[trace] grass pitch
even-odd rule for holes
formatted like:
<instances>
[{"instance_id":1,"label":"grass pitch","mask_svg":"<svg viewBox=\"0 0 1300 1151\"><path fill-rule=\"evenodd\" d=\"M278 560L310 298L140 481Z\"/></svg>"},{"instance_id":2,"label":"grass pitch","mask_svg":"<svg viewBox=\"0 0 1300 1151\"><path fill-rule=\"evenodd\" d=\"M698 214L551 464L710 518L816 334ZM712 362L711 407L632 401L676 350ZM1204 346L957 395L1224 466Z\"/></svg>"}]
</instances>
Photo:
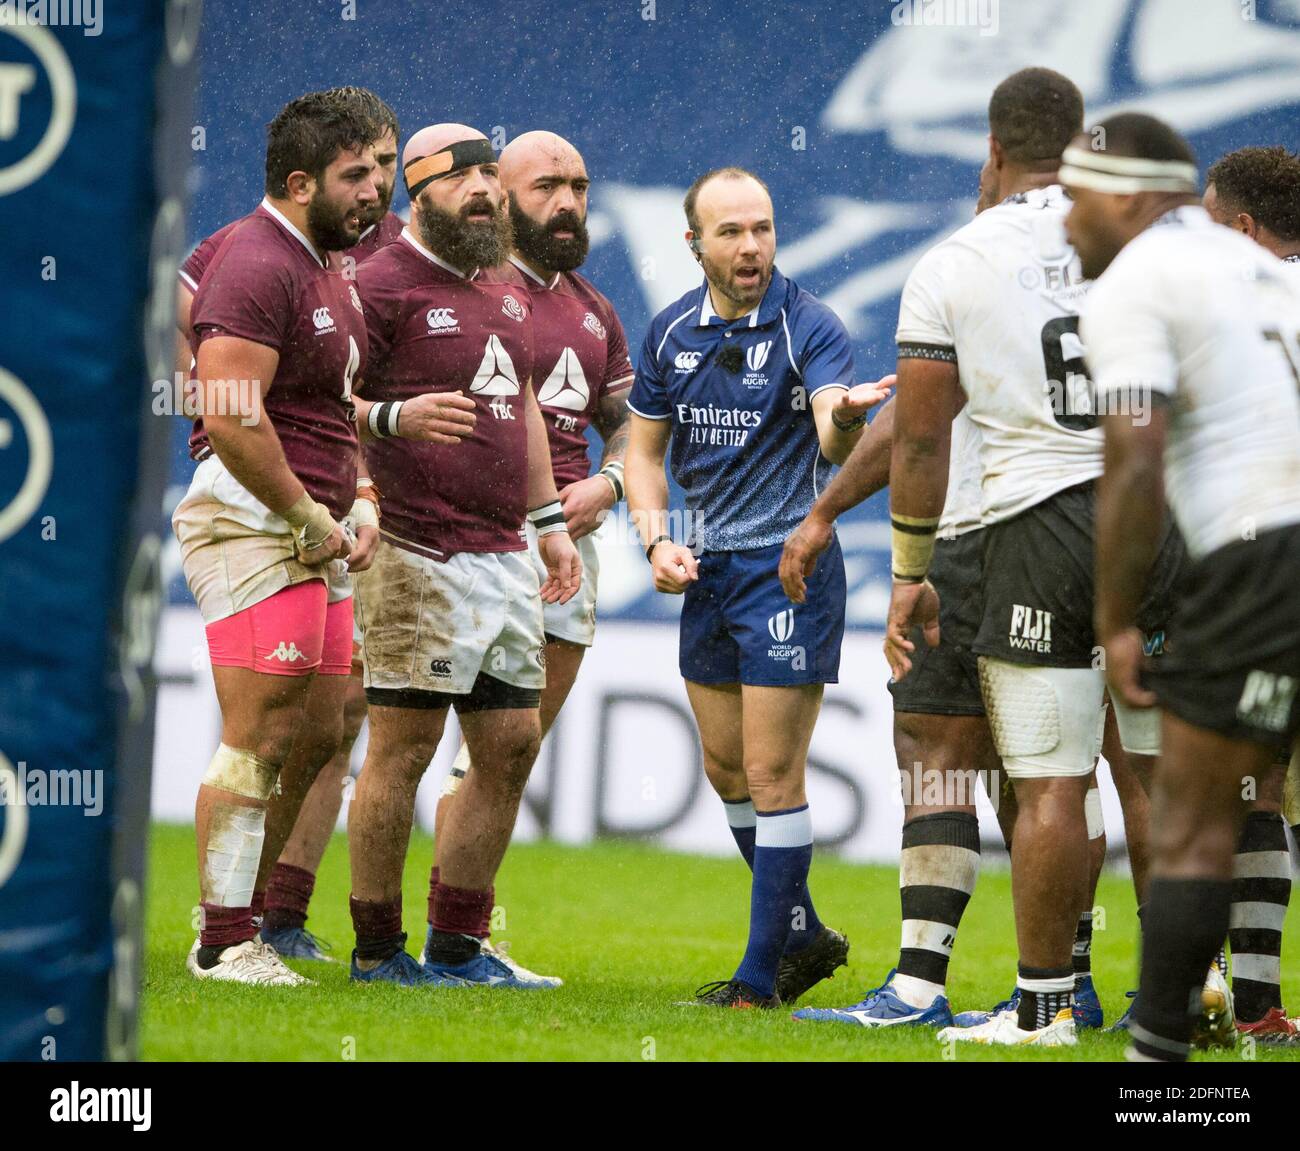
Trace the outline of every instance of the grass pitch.
<instances>
[{"instance_id":1,"label":"grass pitch","mask_svg":"<svg viewBox=\"0 0 1300 1151\"><path fill-rule=\"evenodd\" d=\"M323 861L308 926L335 945L339 964L294 963L320 985L300 989L252 988L196 982L183 964L193 939L197 894L193 828L158 824L152 831L141 1046L144 1059L189 1061L600 1060L940 1060L945 1054L930 1028L870 1032L842 1025L794 1023L787 1012L739 1012L674 1006L704 982L730 977L743 950L748 914L749 874L740 860L676 855L633 843L609 842L578 848L544 844L512 846L496 886L506 925L493 934L532 969L566 978L559 991L431 990L349 985L346 965L352 943L346 839L336 835ZM850 965L806 995L799 1005L844 1006L883 980L896 958L898 941L898 874L893 867L851 865L820 855L813 864L811 887L820 916L850 936ZM963 921L948 986L954 1010L988 1007L1011 992L1016 959L1008 872L987 866ZM1093 972L1109 1022L1119 1014L1136 979L1136 917L1128 876L1105 874L1098 889ZM1051 1051L955 1048L957 1061L1010 1059L1103 1061L1122 1059L1123 1038L1084 1032L1076 1049ZM423 941L430 839L416 833L409 852L404 897L408 950L417 955ZM1286 963L1283 998L1293 1012L1300 1006L1298 965ZM1289 917L1283 956L1300 955L1300 915ZM1258 1060L1300 1059L1298 1053L1257 1047ZM1197 1058L1242 1059L1240 1050Z\"/></svg>"}]
</instances>

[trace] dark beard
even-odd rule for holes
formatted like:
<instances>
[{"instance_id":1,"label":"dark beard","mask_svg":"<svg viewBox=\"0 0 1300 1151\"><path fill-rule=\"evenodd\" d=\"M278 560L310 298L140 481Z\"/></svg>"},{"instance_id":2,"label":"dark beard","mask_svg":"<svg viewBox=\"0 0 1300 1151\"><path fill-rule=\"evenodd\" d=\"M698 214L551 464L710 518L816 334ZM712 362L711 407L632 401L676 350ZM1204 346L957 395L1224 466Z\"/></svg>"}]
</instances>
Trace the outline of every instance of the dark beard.
<instances>
[{"instance_id":1,"label":"dark beard","mask_svg":"<svg viewBox=\"0 0 1300 1151\"><path fill-rule=\"evenodd\" d=\"M546 224L539 224L510 201L509 215L514 231L514 248L527 263L554 272L568 272L580 267L585 261L589 248L589 237L585 223L574 212L566 211L559 212ZM553 233L561 229L574 231L573 239L558 240Z\"/></svg>"},{"instance_id":2,"label":"dark beard","mask_svg":"<svg viewBox=\"0 0 1300 1151\"><path fill-rule=\"evenodd\" d=\"M380 191L379 199L375 205L362 215L363 230L380 223L387 215L390 207L394 191L393 186L389 186Z\"/></svg>"},{"instance_id":3,"label":"dark beard","mask_svg":"<svg viewBox=\"0 0 1300 1151\"><path fill-rule=\"evenodd\" d=\"M352 209L334 207L319 191L309 202L307 209L307 225L310 236L319 251L342 251L356 245L360 238L360 229L356 234L349 231L344 221ZM365 228L368 222L362 220L361 229Z\"/></svg>"},{"instance_id":4,"label":"dark beard","mask_svg":"<svg viewBox=\"0 0 1300 1151\"><path fill-rule=\"evenodd\" d=\"M427 249L451 265L466 272L483 267L493 267L501 263L511 249L513 233L509 216L498 207L491 207L494 217L492 225L470 224L464 219L471 208L478 209L482 207L481 201L468 204L458 213L450 213L436 207L428 199L421 197L417 222L421 239Z\"/></svg>"}]
</instances>

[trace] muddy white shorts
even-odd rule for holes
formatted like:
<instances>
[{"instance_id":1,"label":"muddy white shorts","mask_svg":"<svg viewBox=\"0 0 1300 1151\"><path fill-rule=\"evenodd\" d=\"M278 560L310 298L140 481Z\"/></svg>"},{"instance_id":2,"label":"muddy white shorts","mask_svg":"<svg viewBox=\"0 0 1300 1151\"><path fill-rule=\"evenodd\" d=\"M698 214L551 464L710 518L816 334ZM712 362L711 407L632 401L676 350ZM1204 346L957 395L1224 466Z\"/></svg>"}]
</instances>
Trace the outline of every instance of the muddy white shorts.
<instances>
[{"instance_id":1,"label":"muddy white shorts","mask_svg":"<svg viewBox=\"0 0 1300 1151\"><path fill-rule=\"evenodd\" d=\"M528 551L500 553L459 553L442 562L400 548L382 536L372 567L355 576L355 618L361 632L365 688L468 695L481 673L518 688L538 690L545 686L543 621L539 579Z\"/></svg>"},{"instance_id":2,"label":"muddy white shorts","mask_svg":"<svg viewBox=\"0 0 1300 1151\"><path fill-rule=\"evenodd\" d=\"M543 604L543 622L546 636L588 647L593 644L595 635L597 588L599 572L599 559L593 532L575 542L582 564L582 580L579 589L566 604ZM546 569L538 551L535 530L528 524L529 550L540 581L544 582L547 577Z\"/></svg>"}]
</instances>

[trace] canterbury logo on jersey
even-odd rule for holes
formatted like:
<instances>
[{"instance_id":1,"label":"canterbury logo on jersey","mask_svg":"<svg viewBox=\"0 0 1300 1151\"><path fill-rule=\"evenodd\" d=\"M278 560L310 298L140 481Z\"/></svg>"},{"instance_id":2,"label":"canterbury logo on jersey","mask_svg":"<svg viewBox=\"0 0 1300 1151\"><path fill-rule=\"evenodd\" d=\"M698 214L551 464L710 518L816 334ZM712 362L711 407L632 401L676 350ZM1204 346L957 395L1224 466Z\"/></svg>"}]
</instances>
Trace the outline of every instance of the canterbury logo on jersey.
<instances>
[{"instance_id":1,"label":"canterbury logo on jersey","mask_svg":"<svg viewBox=\"0 0 1300 1151\"><path fill-rule=\"evenodd\" d=\"M521 392L517 373L509 354L497 335L491 334L488 338L480 365L470 386L470 391L477 394L501 396L517 395Z\"/></svg>"},{"instance_id":2,"label":"canterbury logo on jersey","mask_svg":"<svg viewBox=\"0 0 1300 1151\"><path fill-rule=\"evenodd\" d=\"M583 328L595 335L599 340L607 340L607 331L597 316L593 313L587 312L584 317L583 322Z\"/></svg>"},{"instance_id":3,"label":"canterbury logo on jersey","mask_svg":"<svg viewBox=\"0 0 1300 1151\"><path fill-rule=\"evenodd\" d=\"M693 372L697 369L701 356L699 352L684 351L678 353L674 360L675 370L678 372Z\"/></svg>"},{"instance_id":4,"label":"canterbury logo on jersey","mask_svg":"<svg viewBox=\"0 0 1300 1151\"><path fill-rule=\"evenodd\" d=\"M327 334L336 330L335 324L328 307L321 306L313 311L312 316L317 335Z\"/></svg>"},{"instance_id":5,"label":"canterbury logo on jersey","mask_svg":"<svg viewBox=\"0 0 1300 1151\"><path fill-rule=\"evenodd\" d=\"M565 347L555 366L546 379L538 393L538 404L579 412L586 410L590 397L590 389L578 357L572 348Z\"/></svg>"},{"instance_id":6,"label":"canterbury logo on jersey","mask_svg":"<svg viewBox=\"0 0 1300 1151\"><path fill-rule=\"evenodd\" d=\"M754 344L746 350L746 364L753 373L761 370L767 361L773 345L773 341L769 340Z\"/></svg>"},{"instance_id":7,"label":"canterbury logo on jersey","mask_svg":"<svg viewBox=\"0 0 1300 1151\"><path fill-rule=\"evenodd\" d=\"M772 639L778 643L785 643L791 639L794 633L794 614L793 609L786 609L768 619L767 628Z\"/></svg>"},{"instance_id":8,"label":"canterbury logo on jersey","mask_svg":"<svg viewBox=\"0 0 1300 1151\"><path fill-rule=\"evenodd\" d=\"M300 660L308 663L308 656L296 647L296 643L291 641L287 644L283 639L273 651L263 658L268 661L274 659L284 663L290 663Z\"/></svg>"},{"instance_id":9,"label":"canterbury logo on jersey","mask_svg":"<svg viewBox=\"0 0 1300 1151\"><path fill-rule=\"evenodd\" d=\"M523 322L526 316L525 308L512 296L508 294L503 297L502 313L510 318L518 322Z\"/></svg>"},{"instance_id":10,"label":"canterbury logo on jersey","mask_svg":"<svg viewBox=\"0 0 1300 1151\"><path fill-rule=\"evenodd\" d=\"M459 322L452 307L437 307L429 309L426 313L429 334L446 334L459 329Z\"/></svg>"}]
</instances>

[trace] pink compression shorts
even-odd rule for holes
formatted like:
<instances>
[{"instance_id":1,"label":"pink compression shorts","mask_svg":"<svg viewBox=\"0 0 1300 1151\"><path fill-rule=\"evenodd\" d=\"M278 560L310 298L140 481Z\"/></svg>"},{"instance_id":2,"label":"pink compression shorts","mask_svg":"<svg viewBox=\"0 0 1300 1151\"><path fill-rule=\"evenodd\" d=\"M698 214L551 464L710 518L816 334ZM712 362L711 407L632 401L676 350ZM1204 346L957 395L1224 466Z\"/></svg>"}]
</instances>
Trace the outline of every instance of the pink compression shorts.
<instances>
[{"instance_id":1,"label":"pink compression shorts","mask_svg":"<svg viewBox=\"0 0 1300 1151\"><path fill-rule=\"evenodd\" d=\"M214 665L242 667L259 673L296 676L317 672L322 675L349 675L352 659L353 610L351 597L328 605L326 582L314 579L287 587L239 612L206 626L211 661Z\"/></svg>"}]
</instances>

